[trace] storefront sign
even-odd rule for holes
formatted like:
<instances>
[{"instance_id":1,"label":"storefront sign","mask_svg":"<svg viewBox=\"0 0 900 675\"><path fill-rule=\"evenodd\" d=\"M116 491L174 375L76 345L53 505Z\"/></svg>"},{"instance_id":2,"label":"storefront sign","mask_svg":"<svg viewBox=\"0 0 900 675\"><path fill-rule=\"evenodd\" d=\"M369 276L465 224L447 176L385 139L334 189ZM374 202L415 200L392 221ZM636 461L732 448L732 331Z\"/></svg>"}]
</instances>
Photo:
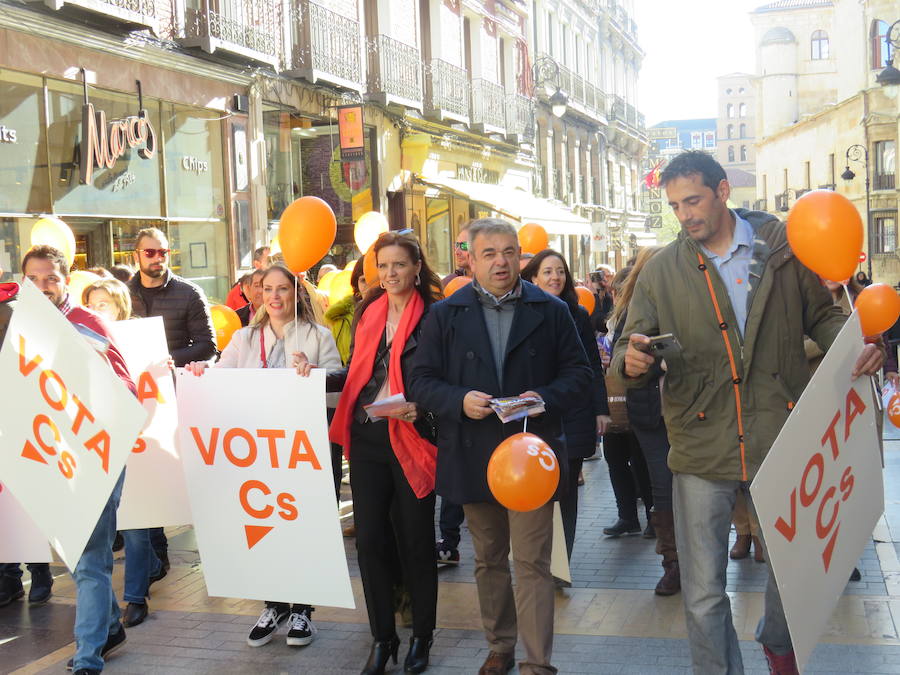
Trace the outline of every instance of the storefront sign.
<instances>
[{"instance_id":1,"label":"storefront sign","mask_svg":"<svg viewBox=\"0 0 900 675\"><path fill-rule=\"evenodd\" d=\"M351 105L337 107L339 135L341 154L341 161L358 161L364 159L364 140L363 109L361 105Z\"/></svg>"},{"instance_id":2,"label":"storefront sign","mask_svg":"<svg viewBox=\"0 0 900 675\"><path fill-rule=\"evenodd\" d=\"M150 159L155 155L157 147L157 136L144 110L138 116L130 116L124 119L111 121L107 126L105 111L95 112L93 103L87 103L83 106L82 131L82 147L80 173L81 183L92 184L94 167L104 167L111 170L118 160L125 152L127 148L137 148L138 155L144 159Z\"/></svg>"},{"instance_id":3,"label":"storefront sign","mask_svg":"<svg viewBox=\"0 0 900 675\"><path fill-rule=\"evenodd\" d=\"M317 369L307 378L299 377L290 369L250 369L212 368L199 377L183 370L177 374L179 441L195 530L209 596L281 601L352 608L354 604L332 481L330 445L327 436L324 370ZM298 550L312 553L303 557L302 573L297 574ZM246 570L265 570L250 575Z\"/></svg>"},{"instance_id":4,"label":"storefront sign","mask_svg":"<svg viewBox=\"0 0 900 675\"><path fill-rule=\"evenodd\" d=\"M200 160L198 158L191 156L184 156L181 161L181 166L183 170L199 174L209 171L209 162Z\"/></svg>"},{"instance_id":5,"label":"storefront sign","mask_svg":"<svg viewBox=\"0 0 900 675\"><path fill-rule=\"evenodd\" d=\"M0 142L5 143L17 143L17 131L14 129L6 127L7 126L0 125Z\"/></svg>"},{"instance_id":6,"label":"storefront sign","mask_svg":"<svg viewBox=\"0 0 900 675\"><path fill-rule=\"evenodd\" d=\"M668 139L673 139L677 138L677 129L674 127L658 127L654 128L647 129L648 138L651 140Z\"/></svg>"},{"instance_id":7,"label":"storefront sign","mask_svg":"<svg viewBox=\"0 0 900 675\"><path fill-rule=\"evenodd\" d=\"M858 314L854 313L839 334L789 417L751 485L751 492L781 598L799 669L803 668L819 637L823 634L855 564L859 559L884 508L883 479L870 377L850 378L855 364L864 347Z\"/></svg>"},{"instance_id":8,"label":"storefront sign","mask_svg":"<svg viewBox=\"0 0 900 675\"><path fill-rule=\"evenodd\" d=\"M499 172L495 170L486 169L477 166L457 165L456 178L462 180L484 184L498 185L500 179Z\"/></svg>"}]
</instances>

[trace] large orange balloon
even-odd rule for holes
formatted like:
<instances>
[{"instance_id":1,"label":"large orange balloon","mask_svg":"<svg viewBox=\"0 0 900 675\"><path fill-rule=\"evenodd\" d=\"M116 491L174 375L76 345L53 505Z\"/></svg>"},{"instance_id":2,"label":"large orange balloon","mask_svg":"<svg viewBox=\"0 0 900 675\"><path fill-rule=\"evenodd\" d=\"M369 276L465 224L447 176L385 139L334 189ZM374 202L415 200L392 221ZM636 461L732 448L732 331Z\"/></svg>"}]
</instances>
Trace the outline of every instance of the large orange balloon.
<instances>
[{"instance_id":1,"label":"large orange balloon","mask_svg":"<svg viewBox=\"0 0 900 675\"><path fill-rule=\"evenodd\" d=\"M887 409L888 418L895 427L900 428L900 391L891 396Z\"/></svg>"},{"instance_id":2,"label":"large orange balloon","mask_svg":"<svg viewBox=\"0 0 900 675\"><path fill-rule=\"evenodd\" d=\"M558 461L552 449L540 438L532 434L518 433L506 439L495 449L488 464L487 477L489 488L499 503L508 509L521 512L534 510L546 504L552 497L558 487L560 472Z\"/></svg>"},{"instance_id":3,"label":"large orange balloon","mask_svg":"<svg viewBox=\"0 0 900 675\"><path fill-rule=\"evenodd\" d=\"M892 287L883 283L878 283L866 287L857 298L855 306L859 313L863 336L867 337L878 335L888 330L897 320L900 315L900 297Z\"/></svg>"},{"instance_id":4,"label":"large orange balloon","mask_svg":"<svg viewBox=\"0 0 900 675\"><path fill-rule=\"evenodd\" d=\"M281 216L278 236L285 262L289 269L296 274L303 273L324 257L332 246L336 236L336 218L330 206L322 199L312 196L305 196L294 201L285 209Z\"/></svg>"},{"instance_id":5,"label":"large orange balloon","mask_svg":"<svg viewBox=\"0 0 900 675\"><path fill-rule=\"evenodd\" d=\"M93 283L100 280L102 278L94 273L82 270L77 270L70 273L67 285L67 289L72 303L81 306L84 289Z\"/></svg>"},{"instance_id":6,"label":"large orange balloon","mask_svg":"<svg viewBox=\"0 0 900 675\"><path fill-rule=\"evenodd\" d=\"M371 287L379 283L376 255L373 244L369 246L369 247L364 257L364 277L367 285Z\"/></svg>"},{"instance_id":7,"label":"large orange balloon","mask_svg":"<svg viewBox=\"0 0 900 675\"><path fill-rule=\"evenodd\" d=\"M46 216L38 220L32 228L30 237L32 246L43 245L49 245L62 252L70 267L74 262L76 250L76 243L74 235L70 227L62 220L52 216Z\"/></svg>"},{"instance_id":8,"label":"large orange balloon","mask_svg":"<svg viewBox=\"0 0 900 675\"><path fill-rule=\"evenodd\" d=\"M450 296L458 290L471 283L473 278L465 276L457 276L452 279L445 287L443 291L445 298Z\"/></svg>"},{"instance_id":9,"label":"large orange balloon","mask_svg":"<svg viewBox=\"0 0 900 675\"><path fill-rule=\"evenodd\" d=\"M790 246L799 260L822 278L837 281L849 278L857 267L863 244L863 227L861 218L855 206L844 196L832 191L823 189L808 192L795 202L787 218L787 235Z\"/></svg>"},{"instance_id":10,"label":"large orange balloon","mask_svg":"<svg viewBox=\"0 0 900 675\"><path fill-rule=\"evenodd\" d=\"M242 327L240 319L234 310L225 305L213 305L210 309L211 314L215 331L217 349L222 352L230 341L234 333Z\"/></svg>"},{"instance_id":11,"label":"large orange balloon","mask_svg":"<svg viewBox=\"0 0 900 675\"><path fill-rule=\"evenodd\" d=\"M593 313L596 303L596 299L593 293L588 289L582 286L577 286L575 289L577 295L579 304L586 309L589 315Z\"/></svg>"},{"instance_id":12,"label":"large orange balloon","mask_svg":"<svg viewBox=\"0 0 900 675\"><path fill-rule=\"evenodd\" d=\"M548 248L549 246L549 239L546 231L542 226L532 223L523 226L518 232L518 238L522 251L528 253L536 254Z\"/></svg>"}]
</instances>

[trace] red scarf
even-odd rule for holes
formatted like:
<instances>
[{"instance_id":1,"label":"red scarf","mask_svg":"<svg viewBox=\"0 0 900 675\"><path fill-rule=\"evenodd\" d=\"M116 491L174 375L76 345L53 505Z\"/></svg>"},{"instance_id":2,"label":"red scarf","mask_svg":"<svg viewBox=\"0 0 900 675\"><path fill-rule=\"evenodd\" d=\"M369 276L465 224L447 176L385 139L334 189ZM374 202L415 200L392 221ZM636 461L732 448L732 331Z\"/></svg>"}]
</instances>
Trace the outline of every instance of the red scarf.
<instances>
[{"instance_id":1,"label":"red scarf","mask_svg":"<svg viewBox=\"0 0 900 675\"><path fill-rule=\"evenodd\" d=\"M388 299L386 293L369 305L363 314L356 329L354 351L346 381L330 429L330 440L342 446L346 457L350 457L350 429L356 404L360 393L372 376L375 359L387 319L388 309ZM388 421L391 446L411 487L418 498L422 498L434 491L436 464L436 447L422 438L412 423L390 417ZM403 376L401 368L401 357L407 340L419 322L424 312L424 303L420 293L414 292L403 313L391 344L388 374L391 394L404 393Z\"/></svg>"}]
</instances>

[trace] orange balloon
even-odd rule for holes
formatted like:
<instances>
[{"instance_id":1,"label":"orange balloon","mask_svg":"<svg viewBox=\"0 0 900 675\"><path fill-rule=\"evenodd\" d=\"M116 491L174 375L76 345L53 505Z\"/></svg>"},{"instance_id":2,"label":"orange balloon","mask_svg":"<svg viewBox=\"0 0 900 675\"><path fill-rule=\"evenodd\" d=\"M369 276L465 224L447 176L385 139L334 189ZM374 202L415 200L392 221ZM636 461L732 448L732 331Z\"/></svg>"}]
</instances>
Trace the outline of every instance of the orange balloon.
<instances>
[{"instance_id":1,"label":"orange balloon","mask_svg":"<svg viewBox=\"0 0 900 675\"><path fill-rule=\"evenodd\" d=\"M217 348L219 351L223 351L230 341L234 333L242 327L240 319L234 310L225 305L213 305L210 309L211 314L215 331Z\"/></svg>"},{"instance_id":2,"label":"orange balloon","mask_svg":"<svg viewBox=\"0 0 900 675\"><path fill-rule=\"evenodd\" d=\"M898 392L893 394L889 401L887 410L888 418L895 427L900 428L900 392Z\"/></svg>"},{"instance_id":3,"label":"orange balloon","mask_svg":"<svg viewBox=\"0 0 900 675\"><path fill-rule=\"evenodd\" d=\"M370 287L377 285L379 281L376 256L374 248L374 244L369 246L369 247L364 257L363 267L366 284Z\"/></svg>"},{"instance_id":4,"label":"orange balloon","mask_svg":"<svg viewBox=\"0 0 900 675\"><path fill-rule=\"evenodd\" d=\"M596 304L596 299L592 292L588 289L582 286L577 286L575 289L578 299L579 304L586 309L589 315L592 314Z\"/></svg>"},{"instance_id":5,"label":"orange balloon","mask_svg":"<svg viewBox=\"0 0 900 675\"><path fill-rule=\"evenodd\" d=\"M294 201L282 213L279 227L278 238L285 262L289 269L296 274L304 272L314 265L325 256L333 245L336 235L336 218L330 206L322 199L312 196L305 196Z\"/></svg>"},{"instance_id":6,"label":"orange balloon","mask_svg":"<svg viewBox=\"0 0 900 675\"><path fill-rule=\"evenodd\" d=\"M792 250L802 263L821 277L828 280L840 280L850 278L858 264L863 244L863 224L859 213L854 205L844 196L829 190L820 189L808 192L795 202L787 218L787 237Z\"/></svg>"},{"instance_id":7,"label":"orange balloon","mask_svg":"<svg viewBox=\"0 0 900 675\"><path fill-rule=\"evenodd\" d=\"M499 503L510 510L523 512L535 510L548 502L553 496L558 486L560 475L559 463L554 452L541 438L529 433L518 433L501 442L491 456L487 470L487 479L490 490Z\"/></svg>"},{"instance_id":8,"label":"orange balloon","mask_svg":"<svg viewBox=\"0 0 900 675\"><path fill-rule=\"evenodd\" d=\"M523 252L531 253L535 255L549 247L549 239L546 231L542 226L532 223L523 226L518 232L518 237L521 248Z\"/></svg>"},{"instance_id":9,"label":"orange balloon","mask_svg":"<svg viewBox=\"0 0 900 675\"><path fill-rule=\"evenodd\" d=\"M883 283L878 283L866 287L857 298L855 306L859 313L863 336L868 337L879 335L893 326L900 314L900 297L892 287Z\"/></svg>"},{"instance_id":10,"label":"orange balloon","mask_svg":"<svg viewBox=\"0 0 900 675\"><path fill-rule=\"evenodd\" d=\"M465 276L457 276L450 280L444 288L443 291L445 298L450 296L458 290L471 283L473 278Z\"/></svg>"}]
</instances>

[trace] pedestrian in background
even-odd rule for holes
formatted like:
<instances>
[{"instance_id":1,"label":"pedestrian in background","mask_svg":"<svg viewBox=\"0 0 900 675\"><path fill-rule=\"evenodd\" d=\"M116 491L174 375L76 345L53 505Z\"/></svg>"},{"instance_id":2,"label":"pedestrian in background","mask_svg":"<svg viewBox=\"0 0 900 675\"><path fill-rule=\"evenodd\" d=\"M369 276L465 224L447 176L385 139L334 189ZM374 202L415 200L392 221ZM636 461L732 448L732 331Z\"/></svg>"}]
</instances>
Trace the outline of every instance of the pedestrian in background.
<instances>
[{"instance_id":1,"label":"pedestrian in background","mask_svg":"<svg viewBox=\"0 0 900 675\"><path fill-rule=\"evenodd\" d=\"M413 357L422 346L420 334L422 318L439 296L440 281L429 267L416 238L391 231L380 235L374 246L380 286L370 289L359 306L349 367L328 377L328 391L343 391L331 428L331 439L342 446L349 461L359 567L374 642L362 673L368 675L382 674L390 658L396 663L400 640L396 633L393 596L395 575L393 546L399 549L405 585L411 595L413 632L404 664L405 672L421 673L427 668L436 624L437 582L434 545L435 463L434 436L425 413L408 387ZM403 393L405 400L389 418L371 419L364 407ZM396 535L396 545L386 534L391 527Z\"/></svg>"},{"instance_id":2,"label":"pedestrian in background","mask_svg":"<svg viewBox=\"0 0 900 675\"><path fill-rule=\"evenodd\" d=\"M520 430L517 424L503 425L488 403L495 396L538 396L544 400L547 412L529 420L528 430L545 440L555 451L561 471L561 489L566 489L568 463L562 426L563 412L577 404L593 375L567 305L518 277L520 249L515 228L504 220L488 218L474 221L469 228L469 253L475 280L434 307L424 324L410 389L415 400L436 415L439 434L437 489L441 496L463 505L476 556L475 575L483 624L490 651L479 671L480 675L503 675L514 666L517 635L520 629L526 654L518 672L545 675L557 672L551 664L554 616L554 582L550 570L553 502L526 513L511 511L496 502L487 485L487 465L493 451L504 439ZM514 596L509 561L510 545L516 569L516 587Z\"/></svg>"},{"instance_id":3,"label":"pedestrian in background","mask_svg":"<svg viewBox=\"0 0 900 675\"><path fill-rule=\"evenodd\" d=\"M555 251L548 249L538 253L521 272L521 278L532 283L545 292L564 301L574 321L578 335L587 357L593 376L579 398L579 403L565 412L563 422L569 466L568 481L564 494L560 500L560 506L568 557L571 561L577 523L578 499L578 482L584 459L595 455L598 436L605 434L610 421L606 387L599 350L587 310L579 305L574 283L567 264L562 255Z\"/></svg>"}]
</instances>

